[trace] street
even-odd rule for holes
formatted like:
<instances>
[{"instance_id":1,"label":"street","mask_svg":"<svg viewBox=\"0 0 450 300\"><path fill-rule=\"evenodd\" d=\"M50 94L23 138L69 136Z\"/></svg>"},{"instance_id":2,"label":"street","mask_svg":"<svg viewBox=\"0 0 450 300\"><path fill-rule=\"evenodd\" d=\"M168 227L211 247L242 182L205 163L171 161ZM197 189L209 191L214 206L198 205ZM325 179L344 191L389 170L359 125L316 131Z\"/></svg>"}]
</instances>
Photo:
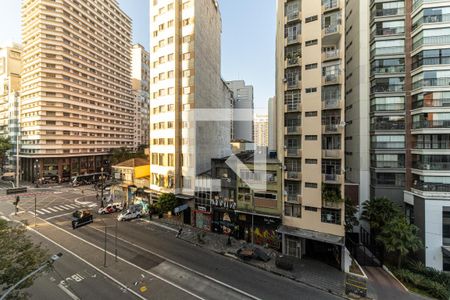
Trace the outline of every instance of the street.
<instances>
[{"instance_id":1,"label":"street","mask_svg":"<svg viewBox=\"0 0 450 300\"><path fill-rule=\"evenodd\" d=\"M37 227L34 227L34 197L21 197L19 215L11 214L12 209L3 201L0 211L5 215L28 223L32 232L52 245L54 253L58 248L67 250L60 262L55 263L55 267L62 275L58 278L50 273L36 281L30 292L38 298L58 298L55 293L69 295L57 285L62 279L78 273L83 280L70 282L70 289L79 299L94 299L99 296L103 299L135 297L139 296L146 299L175 299L179 298L220 299L336 299L337 297L316 289L253 267L235 260L209 251L176 238L173 232L149 223L144 218L125 222L116 222L117 214L103 215L96 215L95 192L86 187L82 190L68 187L41 190L37 198L38 211L36 215ZM71 214L74 208L91 207L94 213L94 223L74 230L71 226ZM106 230L106 256L104 251L105 241L105 226ZM103 278L106 273L111 279ZM103 266L106 257L106 268Z\"/></svg>"}]
</instances>

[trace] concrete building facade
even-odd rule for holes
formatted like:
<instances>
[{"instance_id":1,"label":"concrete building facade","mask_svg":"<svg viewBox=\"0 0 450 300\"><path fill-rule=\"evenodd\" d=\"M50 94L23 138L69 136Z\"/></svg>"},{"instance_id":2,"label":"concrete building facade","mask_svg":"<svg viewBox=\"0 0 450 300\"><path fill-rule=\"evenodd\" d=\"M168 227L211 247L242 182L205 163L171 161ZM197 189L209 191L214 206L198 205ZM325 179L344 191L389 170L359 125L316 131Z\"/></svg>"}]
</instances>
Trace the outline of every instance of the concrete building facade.
<instances>
[{"instance_id":1,"label":"concrete building facade","mask_svg":"<svg viewBox=\"0 0 450 300\"><path fill-rule=\"evenodd\" d=\"M344 58L345 40L345 0L315 1L279 0L277 18L276 67L277 136L278 156L284 167L283 185L284 203L283 224L278 231L283 235L283 253L298 257L323 255L340 267L344 267L344 206L342 200L344 196L344 130L345 126L344 111L344 95L345 62ZM333 259L327 253L335 252Z\"/></svg>"},{"instance_id":2,"label":"concrete building facade","mask_svg":"<svg viewBox=\"0 0 450 300\"><path fill-rule=\"evenodd\" d=\"M150 116L150 100L149 96L150 84L150 57L149 52L141 45L137 44L132 47L132 85L134 100L135 111L134 134L133 149L137 150L139 146L145 145L147 147L149 143L150 133L149 134L150 126L149 120Z\"/></svg>"},{"instance_id":3,"label":"concrete building facade","mask_svg":"<svg viewBox=\"0 0 450 300\"><path fill-rule=\"evenodd\" d=\"M269 98L268 105L268 150L269 154L272 153L271 155L275 156L274 154L276 153L277 149L277 133L276 112L276 97L271 97L273 98Z\"/></svg>"},{"instance_id":4,"label":"concrete building facade","mask_svg":"<svg viewBox=\"0 0 450 300\"><path fill-rule=\"evenodd\" d=\"M227 86L229 87L233 94L234 100L233 108L235 109L234 115L239 114L239 109L254 110L254 101L253 86L245 84L245 81L241 80L235 80L233 81L226 81ZM254 135L254 125L252 121L246 121L238 120L233 122L233 132L232 139L236 140L240 140L253 141ZM235 116L234 119L238 119Z\"/></svg>"},{"instance_id":5,"label":"concrete building facade","mask_svg":"<svg viewBox=\"0 0 450 300\"><path fill-rule=\"evenodd\" d=\"M72 175L99 172L102 168L109 170L109 153L112 148L133 147L133 127L134 109L131 88L131 20L120 8L116 0L90 0L84 1L64 0L24 0L22 4L22 39L23 45L22 60L23 64L21 106L21 122L22 134L21 163L26 179L31 180L48 175L56 175L65 180Z\"/></svg>"},{"instance_id":6,"label":"concrete building facade","mask_svg":"<svg viewBox=\"0 0 450 300\"><path fill-rule=\"evenodd\" d=\"M225 87L220 75L221 39L221 18L218 3L214 0L191 0L182 2L173 0L151 1L150 14L150 74L151 78L150 89L150 131L151 189L157 192L172 192L177 194L194 195L195 176L210 168L211 158L227 156L231 153L230 141L231 131L231 122L196 121L196 113L203 109L231 109L229 89Z\"/></svg>"},{"instance_id":7,"label":"concrete building facade","mask_svg":"<svg viewBox=\"0 0 450 300\"><path fill-rule=\"evenodd\" d=\"M264 114L255 114L253 124L254 122L254 136L253 140L256 146L259 147L268 147L269 139L269 124L268 115Z\"/></svg>"}]
</instances>

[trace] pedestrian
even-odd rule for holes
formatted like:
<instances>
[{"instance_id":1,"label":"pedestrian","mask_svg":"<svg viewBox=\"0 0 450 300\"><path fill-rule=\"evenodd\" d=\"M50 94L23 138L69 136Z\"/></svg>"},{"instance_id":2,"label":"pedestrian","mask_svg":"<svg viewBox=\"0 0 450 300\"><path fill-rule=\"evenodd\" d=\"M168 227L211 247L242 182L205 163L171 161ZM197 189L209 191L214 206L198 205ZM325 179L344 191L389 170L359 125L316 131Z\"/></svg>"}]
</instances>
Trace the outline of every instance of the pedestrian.
<instances>
[{"instance_id":1,"label":"pedestrian","mask_svg":"<svg viewBox=\"0 0 450 300\"><path fill-rule=\"evenodd\" d=\"M176 236L176 238L179 238L182 232L182 227L180 227Z\"/></svg>"}]
</instances>

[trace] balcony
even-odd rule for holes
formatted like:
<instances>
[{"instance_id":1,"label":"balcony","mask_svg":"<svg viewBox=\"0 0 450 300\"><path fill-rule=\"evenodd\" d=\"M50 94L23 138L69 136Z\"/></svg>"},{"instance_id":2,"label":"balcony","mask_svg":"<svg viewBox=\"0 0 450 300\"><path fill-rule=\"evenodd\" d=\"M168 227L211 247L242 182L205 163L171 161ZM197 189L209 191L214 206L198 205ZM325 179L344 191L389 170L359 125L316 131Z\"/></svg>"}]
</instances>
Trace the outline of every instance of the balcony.
<instances>
[{"instance_id":1,"label":"balcony","mask_svg":"<svg viewBox=\"0 0 450 300\"><path fill-rule=\"evenodd\" d=\"M371 32L370 37L372 39L376 37L383 37L397 35L404 34L405 30L405 28L403 27L398 27L394 28L378 28Z\"/></svg>"},{"instance_id":2,"label":"balcony","mask_svg":"<svg viewBox=\"0 0 450 300\"><path fill-rule=\"evenodd\" d=\"M338 174L322 174L322 181L327 184L341 184L343 183L343 179L342 175Z\"/></svg>"},{"instance_id":3,"label":"balcony","mask_svg":"<svg viewBox=\"0 0 450 300\"><path fill-rule=\"evenodd\" d=\"M302 180L302 176L301 172L297 171L292 171L289 170L285 171L285 179L288 180L300 181Z\"/></svg>"},{"instance_id":4,"label":"balcony","mask_svg":"<svg viewBox=\"0 0 450 300\"><path fill-rule=\"evenodd\" d=\"M301 128L301 126L285 126L285 135L300 135L302 131Z\"/></svg>"},{"instance_id":5,"label":"balcony","mask_svg":"<svg viewBox=\"0 0 450 300\"><path fill-rule=\"evenodd\" d=\"M299 34L294 37L289 37L285 38L285 45L288 46L286 45L300 44L301 42L301 35Z\"/></svg>"},{"instance_id":6,"label":"balcony","mask_svg":"<svg viewBox=\"0 0 450 300\"><path fill-rule=\"evenodd\" d=\"M383 9L378 9L374 10L374 16L376 17L380 17L395 16L404 15L405 11L404 8L387 8Z\"/></svg>"},{"instance_id":7,"label":"balcony","mask_svg":"<svg viewBox=\"0 0 450 300\"><path fill-rule=\"evenodd\" d=\"M403 92L404 90L404 84L377 84L374 86L372 86L371 91L371 93L396 93Z\"/></svg>"},{"instance_id":8,"label":"balcony","mask_svg":"<svg viewBox=\"0 0 450 300\"><path fill-rule=\"evenodd\" d=\"M344 126L343 126L340 124L324 124L326 125L322 125L322 133L326 134L327 133L334 134L338 133L342 133L343 131Z\"/></svg>"},{"instance_id":9,"label":"balcony","mask_svg":"<svg viewBox=\"0 0 450 300\"><path fill-rule=\"evenodd\" d=\"M431 46L446 45L450 44L450 35L445 35L443 36L436 36L421 38L417 40L413 43L413 51L422 46L433 45Z\"/></svg>"},{"instance_id":10,"label":"balcony","mask_svg":"<svg viewBox=\"0 0 450 300\"><path fill-rule=\"evenodd\" d=\"M413 186L414 189L417 189L422 191L431 192L444 192L449 193L450 191L450 184L432 183L416 182Z\"/></svg>"},{"instance_id":11,"label":"balcony","mask_svg":"<svg viewBox=\"0 0 450 300\"><path fill-rule=\"evenodd\" d=\"M432 78L424 79L413 82L413 89L417 89L425 87L435 87L437 86L442 87L446 87L446 88L450 87L450 77L444 77L440 78Z\"/></svg>"},{"instance_id":12,"label":"balcony","mask_svg":"<svg viewBox=\"0 0 450 300\"><path fill-rule=\"evenodd\" d=\"M445 141L435 142L417 142L413 143L413 148L422 150L423 149L430 149L445 150L449 150L450 148L450 140L443 140Z\"/></svg>"},{"instance_id":13,"label":"balcony","mask_svg":"<svg viewBox=\"0 0 450 300\"><path fill-rule=\"evenodd\" d=\"M450 98L442 98L444 99L420 100L415 101L412 103L413 109L416 109L424 107L450 107Z\"/></svg>"},{"instance_id":14,"label":"balcony","mask_svg":"<svg viewBox=\"0 0 450 300\"><path fill-rule=\"evenodd\" d=\"M343 101L342 101L338 98L336 99L334 99L322 100L322 109L342 109Z\"/></svg>"},{"instance_id":15,"label":"balcony","mask_svg":"<svg viewBox=\"0 0 450 300\"><path fill-rule=\"evenodd\" d=\"M405 71L405 66L403 65L396 65L392 66L384 66L376 67L372 68L371 73L373 75L382 75L400 73L404 73Z\"/></svg>"},{"instance_id":16,"label":"balcony","mask_svg":"<svg viewBox=\"0 0 450 300\"><path fill-rule=\"evenodd\" d=\"M423 121L419 121L413 122L413 129L419 129L434 128L438 128L449 129L450 127L450 120L421 120Z\"/></svg>"},{"instance_id":17,"label":"balcony","mask_svg":"<svg viewBox=\"0 0 450 300\"><path fill-rule=\"evenodd\" d=\"M285 83L285 91L290 90L302 89L301 88L301 82L302 81L299 80L290 82L289 81Z\"/></svg>"},{"instance_id":18,"label":"balcony","mask_svg":"<svg viewBox=\"0 0 450 300\"><path fill-rule=\"evenodd\" d=\"M341 83L342 76L339 74L327 74L329 75L322 76L322 85L330 85L341 84L342 82Z\"/></svg>"},{"instance_id":19,"label":"balcony","mask_svg":"<svg viewBox=\"0 0 450 300\"><path fill-rule=\"evenodd\" d=\"M374 149L404 149L405 147L405 143L403 142L372 142L371 144L371 148Z\"/></svg>"},{"instance_id":20,"label":"balcony","mask_svg":"<svg viewBox=\"0 0 450 300\"><path fill-rule=\"evenodd\" d=\"M401 160L395 161L382 161L372 160L371 162L371 166L375 168L388 168L386 169L395 168L404 168L405 166L404 161L399 161Z\"/></svg>"},{"instance_id":21,"label":"balcony","mask_svg":"<svg viewBox=\"0 0 450 300\"><path fill-rule=\"evenodd\" d=\"M285 24L287 24L291 22L296 22L301 21L301 12L299 11L292 11L290 12L285 17Z\"/></svg>"},{"instance_id":22,"label":"balcony","mask_svg":"<svg viewBox=\"0 0 450 300\"><path fill-rule=\"evenodd\" d=\"M285 62L285 68L292 67L299 67L301 64L301 56L296 56L292 57L286 57Z\"/></svg>"},{"instance_id":23,"label":"balcony","mask_svg":"<svg viewBox=\"0 0 450 300\"><path fill-rule=\"evenodd\" d=\"M324 208L335 209L340 209L342 205L343 202L338 202L322 200L322 205Z\"/></svg>"},{"instance_id":24,"label":"balcony","mask_svg":"<svg viewBox=\"0 0 450 300\"><path fill-rule=\"evenodd\" d=\"M336 10L340 8L340 4L339 0L330 0L326 1L323 1L322 9L322 13L326 13L331 11Z\"/></svg>"},{"instance_id":25,"label":"balcony","mask_svg":"<svg viewBox=\"0 0 450 300\"><path fill-rule=\"evenodd\" d=\"M376 112L395 111L404 111L405 109L405 105L402 103L396 103L392 104L377 104L371 105L371 112Z\"/></svg>"},{"instance_id":26,"label":"balcony","mask_svg":"<svg viewBox=\"0 0 450 300\"><path fill-rule=\"evenodd\" d=\"M327 26L322 29L322 44L325 45L337 45L340 39L342 30L342 26L339 24L332 24Z\"/></svg>"},{"instance_id":27,"label":"balcony","mask_svg":"<svg viewBox=\"0 0 450 300\"><path fill-rule=\"evenodd\" d=\"M340 53L339 49L334 49L336 50L327 51L323 52L322 55L322 61L325 61L339 59L340 57Z\"/></svg>"},{"instance_id":28,"label":"balcony","mask_svg":"<svg viewBox=\"0 0 450 300\"><path fill-rule=\"evenodd\" d=\"M423 170L442 171L446 171L450 170L450 162L431 162L425 163L417 161L414 161L412 166L414 169Z\"/></svg>"},{"instance_id":29,"label":"balcony","mask_svg":"<svg viewBox=\"0 0 450 300\"><path fill-rule=\"evenodd\" d=\"M327 150L322 150L322 158L329 159L338 159L342 157L342 150L340 149L325 149Z\"/></svg>"},{"instance_id":30,"label":"balcony","mask_svg":"<svg viewBox=\"0 0 450 300\"><path fill-rule=\"evenodd\" d=\"M302 150L299 148L288 148L286 149L285 150L285 157L301 158L302 154Z\"/></svg>"},{"instance_id":31,"label":"balcony","mask_svg":"<svg viewBox=\"0 0 450 300\"><path fill-rule=\"evenodd\" d=\"M430 15L424 16L418 20L413 24L412 29L413 31L424 24L440 23L445 22L449 22L450 20L450 14L439 14L437 15Z\"/></svg>"},{"instance_id":32,"label":"balcony","mask_svg":"<svg viewBox=\"0 0 450 300\"><path fill-rule=\"evenodd\" d=\"M301 204L302 202L302 196L298 194L288 194L286 197L286 202L291 203L297 204Z\"/></svg>"},{"instance_id":33,"label":"balcony","mask_svg":"<svg viewBox=\"0 0 450 300\"><path fill-rule=\"evenodd\" d=\"M371 124L371 129L372 131L377 130L387 131L396 130L404 130L405 128L405 122L403 121L401 122L378 122Z\"/></svg>"},{"instance_id":34,"label":"balcony","mask_svg":"<svg viewBox=\"0 0 450 300\"><path fill-rule=\"evenodd\" d=\"M291 104L285 104L284 109L285 107L285 113L288 112L288 113L295 112L301 112L302 108L302 107L301 103L295 103Z\"/></svg>"}]
</instances>

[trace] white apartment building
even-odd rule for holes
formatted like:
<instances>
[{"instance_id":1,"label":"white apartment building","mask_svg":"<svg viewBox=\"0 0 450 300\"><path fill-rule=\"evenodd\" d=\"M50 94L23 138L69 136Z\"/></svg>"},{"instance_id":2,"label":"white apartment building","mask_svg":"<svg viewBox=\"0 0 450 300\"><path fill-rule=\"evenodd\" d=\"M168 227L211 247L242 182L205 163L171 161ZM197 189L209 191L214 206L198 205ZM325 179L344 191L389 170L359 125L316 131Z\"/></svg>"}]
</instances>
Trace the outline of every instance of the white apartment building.
<instances>
[{"instance_id":1,"label":"white apartment building","mask_svg":"<svg viewBox=\"0 0 450 300\"><path fill-rule=\"evenodd\" d=\"M234 101L234 110L235 108L234 116L237 116L239 113L239 109L253 110L254 106L254 99L253 86L245 84L245 81L241 80L236 80L232 81L226 81L227 85L233 93ZM238 120L233 122L233 131L232 140L240 140L253 141L254 135L254 129L252 121L246 121Z\"/></svg>"}]
</instances>

